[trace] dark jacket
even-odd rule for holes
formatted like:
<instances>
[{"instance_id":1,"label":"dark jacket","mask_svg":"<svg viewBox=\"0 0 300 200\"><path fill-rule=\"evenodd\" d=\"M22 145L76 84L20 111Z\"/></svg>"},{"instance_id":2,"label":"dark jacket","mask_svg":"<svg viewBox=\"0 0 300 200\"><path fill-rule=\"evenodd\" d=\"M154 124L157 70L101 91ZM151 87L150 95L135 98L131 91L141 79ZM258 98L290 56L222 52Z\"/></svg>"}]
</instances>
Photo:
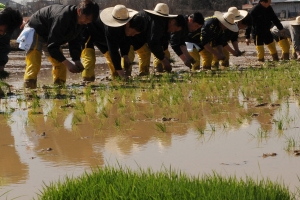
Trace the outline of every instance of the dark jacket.
<instances>
[{"instance_id":1,"label":"dark jacket","mask_svg":"<svg viewBox=\"0 0 300 200\"><path fill-rule=\"evenodd\" d=\"M12 32L7 32L5 35L1 36L0 37L0 66L5 66L8 61L8 55L10 51L10 41L12 34Z\"/></svg>"},{"instance_id":2,"label":"dark jacket","mask_svg":"<svg viewBox=\"0 0 300 200\"><path fill-rule=\"evenodd\" d=\"M185 16L185 24L180 31L174 32L175 33L170 33L170 45L174 51L178 56L182 55L181 46L186 46L185 42L188 35L189 34L187 25L188 21L188 16Z\"/></svg>"},{"instance_id":3,"label":"dark jacket","mask_svg":"<svg viewBox=\"0 0 300 200\"><path fill-rule=\"evenodd\" d=\"M228 45L228 42L232 42L231 43L238 41L238 32L234 32L228 29L227 28L224 32L224 38L225 38L222 43L223 48L224 47ZM217 46L216 42L213 42L213 46L212 44L213 47Z\"/></svg>"},{"instance_id":4,"label":"dark jacket","mask_svg":"<svg viewBox=\"0 0 300 200\"><path fill-rule=\"evenodd\" d=\"M205 45L214 41L216 46L221 45L223 45L227 43L226 37L224 32L220 26L220 22L219 21L216 17L212 16L214 17L209 17L205 19L204 24L201 29L200 38L200 43L203 48Z\"/></svg>"},{"instance_id":5,"label":"dark jacket","mask_svg":"<svg viewBox=\"0 0 300 200\"><path fill-rule=\"evenodd\" d=\"M115 70L120 70L122 69L121 64L121 57L128 54L130 47L130 38L125 36L125 25L120 27L111 27L104 25L105 31L105 37L107 42L108 48ZM119 49L120 49L120 53L119 53ZM121 52L121 56L120 56L120 54Z\"/></svg>"},{"instance_id":6,"label":"dark jacket","mask_svg":"<svg viewBox=\"0 0 300 200\"><path fill-rule=\"evenodd\" d=\"M151 51L159 60L163 60L165 56L164 54L164 50L168 48L168 47L170 35L167 31L168 27L168 19L167 17L163 17L148 13L144 11L140 11L139 14L143 16L145 16L144 17L146 21L146 30L137 35L133 37L132 36L131 44L134 48L136 50L140 48L146 43L147 43Z\"/></svg>"},{"instance_id":7,"label":"dark jacket","mask_svg":"<svg viewBox=\"0 0 300 200\"><path fill-rule=\"evenodd\" d=\"M108 50L108 47L105 35L105 26L103 22L101 20L99 16L98 19L94 22L90 23L87 25L85 27L82 33L83 44L83 48L85 47L85 43L89 40L87 44L87 48L94 48L95 45L104 55Z\"/></svg>"},{"instance_id":8,"label":"dark jacket","mask_svg":"<svg viewBox=\"0 0 300 200\"><path fill-rule=\"evenodd\" d=\"M185 42L195 43L196 45L201 46L200 36L201 34L201 28L193 32L189 32L187 35L186 40L185 38Z\"/></svg>"},{"instance_id":9,"label":"dark jacket","mask_svg":"<svg viewBox=\"0 0 300 200\"><path fill-rule=\"evenodd\" d=\"M70 57L71 56L73 61L80 60L81 48L79 35L83 27L77 23L77 7L72 5L62 6L64 5L50 5L39 10L30 17L29 26L35 29L35 32L40 36L47 41L47 46L49 53L52 57L60 62L64 61L66 59L60 50L60 46L65 43L69 44Z\"/></svg>"},{"instance_id":10,"label":"dark jacket","mask_svg":"<svg viewBox=\"0 0 300 200\"><path fill-rule=\"evenodd\" d=\"M253 31L252 34L257 35L262 35L267 32L270 32L270 29L272 25L272 23L280 30L284 29L280 21L276 15L272 7L270 6L266 8L261 5L259 2L257 5L252 8L249 12L251 14L253 22ZM251 29L252 27L248 27L245 34L247 39L251 38L250 37Z\"/></svg>"}]
</instances>

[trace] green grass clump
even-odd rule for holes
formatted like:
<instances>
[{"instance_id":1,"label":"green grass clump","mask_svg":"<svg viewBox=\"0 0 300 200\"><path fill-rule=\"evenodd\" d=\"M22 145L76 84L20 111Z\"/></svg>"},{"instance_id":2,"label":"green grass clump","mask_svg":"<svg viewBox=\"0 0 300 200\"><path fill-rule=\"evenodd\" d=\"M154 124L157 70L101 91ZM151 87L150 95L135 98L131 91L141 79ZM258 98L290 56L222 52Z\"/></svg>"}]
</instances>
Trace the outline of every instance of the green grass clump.
<instances>
[{"instance_id":1,"label":"green grass clump","mask_svg":"<svg viewBox=\"0 0 300 200\"><path fill-rule=\"evenodd\" d=\"M215 173L212 175L205 175L201 177L190 177L181 172L177 173L171 170L167 170L159 172L154 172L150 169L146 170L133 171L127 168L104 167L96 170L89 174L87 173L78 178L73 178L67 177L64 182L60 181L56 183L52 183L48 186L44 186L43 190L39 195L39 199L106 199L144 199L192 199L211 200L236 199L247 200L260 199L277 200L294 199L294 197L285 186L267 180L255 181L249 177L244 180L233 177L226 178Z\"/></svg>"}]
</instances>

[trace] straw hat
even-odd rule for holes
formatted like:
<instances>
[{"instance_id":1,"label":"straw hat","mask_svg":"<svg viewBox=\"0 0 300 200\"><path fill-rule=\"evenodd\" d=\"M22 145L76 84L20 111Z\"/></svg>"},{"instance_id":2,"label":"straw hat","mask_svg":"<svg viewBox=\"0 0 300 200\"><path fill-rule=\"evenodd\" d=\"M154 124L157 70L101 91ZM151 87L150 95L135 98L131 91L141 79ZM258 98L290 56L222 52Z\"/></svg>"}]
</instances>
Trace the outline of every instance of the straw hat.
<instances>
[{"instance_id":1,"label":"straw hat","mask_svg":"<svg viewBox=\"0 0 300 200\"><path fill-rule=\"evenodd\" d=\"M228 10L228 12L232 12L235 16L235 20L233 21L237 22L241 20L247 16L248 12L244 10L239 10L235 7L230 7Z\"/></svg>"},{"instance_id":2,"label":"straw hat","mask_svg":"<svg viewBox=\"0 0 300 200\"><path fill-rule=\"evenodd\" d=\"M117 5L113 7L109 7L105 9L100 13L100 17L104 24L109 25L107 26L117 27L125 25L127 22L131 20L134 15L138 13L137 11L127 8L123 5Z\"/></svg>"},{"instance_id":3,"label":"straw hat","mask_svg":"<svg viewBox=\"0 0 300 200\"><path fill-rule=\"evenodd\" d=\"M164 17L175 17L178 15L170 15L169 12L169 8L167 4L163 3L159 3L155 6L154 10L148 10L144 9L146 12L156 15Z\"/></svg>"},{"instance_id":4,"label":"straw hat","mask_svg":"<svg viewBox=\"0 0 300 200\"><path fill-rule=\"evenodd\" d=\"M290 22L291 25L300 25L300 16L297 16L295 20L291 21Z\"/></svg>"},{"instance_id":5,"label":"straw hat","mask_svg":"<svg viewBox=\"0 0 300 200\"><path fill-rule=\"evenodd\" d=\"M236 24L234 22L235 16L232 12L228 12L223 14L222 12L216 11L215 10L214 14L221 23L230 30L234 32L238 32L238 28Z\"/></svg>"}]
</instances>

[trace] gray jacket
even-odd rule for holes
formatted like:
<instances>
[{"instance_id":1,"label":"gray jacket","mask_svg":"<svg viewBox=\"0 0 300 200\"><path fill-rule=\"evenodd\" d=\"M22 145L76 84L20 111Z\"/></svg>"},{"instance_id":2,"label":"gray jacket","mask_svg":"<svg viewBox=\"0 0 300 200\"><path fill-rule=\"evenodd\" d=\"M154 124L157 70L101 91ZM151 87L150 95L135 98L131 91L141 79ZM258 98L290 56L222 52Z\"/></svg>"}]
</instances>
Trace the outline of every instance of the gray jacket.
<instances>
[{"instance_id":1,"label":"gray jacket","mask_svg":"<svg viewBox=\"0 0 300 200\"><path fill-rule=\"evenodd\" d=\"M277 27L275 25L271 30L271 32L274 38L277 42L281 39L286 38L290 38L292 42L293 47L296 51L300 51L299 44L300 46L300 25L290 25L290 21L282 21L281 24L282 22L284 32L284 36L280 35L280 33Z\"/></svg>"}]
</instances>

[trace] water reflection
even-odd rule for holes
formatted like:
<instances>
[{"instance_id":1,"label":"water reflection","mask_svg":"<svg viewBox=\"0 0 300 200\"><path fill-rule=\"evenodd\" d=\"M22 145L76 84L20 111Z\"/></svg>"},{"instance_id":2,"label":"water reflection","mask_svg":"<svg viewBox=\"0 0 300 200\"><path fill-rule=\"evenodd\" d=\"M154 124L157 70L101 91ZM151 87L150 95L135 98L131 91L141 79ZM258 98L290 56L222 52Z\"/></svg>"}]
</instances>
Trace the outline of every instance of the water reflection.
<instances>
[{"instance_id":1,"label":"water reflection","mask_svg":"<svg viewBox=\"0 0 300 200\"><path fill-rule=\"evenodd\" d=\"M7 119L0 115L1 128L0 141L1 141L0 146L0 167L1 165L0 172L0 187L3 186L15 183L18 183L27 179L28 167L25 163L21 161L20 156L16 150L21 145L21 142L17 146L14 141L18 138L14 138L11 134L12 131L10 127L6 123Z\"/></svg>"},{"instance_id":2,"label":"water reflection","mask_svg":"<svg viewBox=\"0 0 300 200\"><path fill-rule=\"evenodd\" d=\"M158 170L163 166L180 169L190 174L211 173L213 169L226 174L236 174L243 177L247 174L256 177L269 176L275 180L280 175L293 187L300 183L297 180L299 159L291 155L286 149L286 137L296 137L299 130L296 125L299 121L299 110L297 102L273 106L269 103L278 101L276 93L271 92L262 99L270 99L268 105L258 106L255 102L240 96L238 92L232 91L227 99L210 98L199 103L186 98L178 98L174 96L164 100L160 90L150 92L146 90L120 91L90 91L89 96L86 89L81 98L72 99L40 99L41 107L36 108L40 112L32 112L33 107L27 108L30 103L22 103L18 107L15 101L1 101L0 107L5 113L8 106L14 107L15 111L8 115L0 115L1 128L0 141L2 189L0 193L12 189L9 198L25 194L24 200L31 196L40 189L43 181L48 182L62 177L66 174L78 175L92 167L118 163L127 165L133 168L148 167ZM273 119L284 121L284 132L279 134L278 127ZM276 152L278 156L271 158L263 158L262 153ZM165 130L159 129L157 124L165 124ZM259 130L264 130L267 135L260 135Z\"/></svg>"}]
</instances>

